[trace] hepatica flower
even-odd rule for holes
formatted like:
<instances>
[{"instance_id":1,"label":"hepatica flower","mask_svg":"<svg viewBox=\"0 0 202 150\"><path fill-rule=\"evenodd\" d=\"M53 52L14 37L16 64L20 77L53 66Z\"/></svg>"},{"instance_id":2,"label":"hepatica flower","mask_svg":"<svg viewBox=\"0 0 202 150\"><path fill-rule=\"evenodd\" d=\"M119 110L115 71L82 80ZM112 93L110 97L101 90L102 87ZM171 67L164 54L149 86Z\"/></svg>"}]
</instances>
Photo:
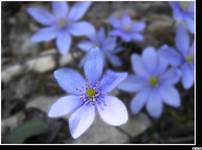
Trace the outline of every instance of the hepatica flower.
<instances>
[{"instance_id":1,"label":"hepatica flower","mask_svg":"<svg viewBox=\"0 0 202 150\"><path fill-rule=\"evenodd\" d=\"M105 29L101 27L97 32L96 34L88 36L89 40L85 41L82 42L78 44L78 47L82 50L87 53L86 55L81 62L82 65L88 57L87 57L92 48L93 48L97 47L100 51L100 57L103 58L104 62L106 62L106 57L109 60L112 65L116 66L120 66L122 63L121 59L117 56L116 57L116 53L120 52L122 49L117 47L116 40L116 38L114 37L106 36L105 31Z\"/></svg>"},{"instance_id":2,"label":"hepatica flower","mask_svg":"<svg viewBox=\"0 0 202 150\"><path fill-rule=\"evenodd\" d=\"M175 67L179 67L181 74L183 87L186 89L188 89L192 87L194 83L194 43L191 44L189 36L184 27L180 26L177 28L175 41L176 47L176 48L171 47L166 45L161 49L160 53L171 65Z\"/></svg>"},{"instance_id":3,"label":"hepatica flower","mask_svg":"<svg viewBox=\"0 0 202 150\"><path fill-rule=\"evenodd\" d=\"M177 90L174 86L178 81L180 76L178 70L173 68L168 69L168 64L165 60L160 57L159 53L155 51L154 47L147 47L143 52L142 56L136 55L138 54L133 54L131 57L132 68L135 73L128 76L127 79L122 82L118 87L120 89L124 91L131 92L138 92L132 99L130 106L133 113L136 114L141 111L141 109L145 106L149 114L154 118L158 118L161 116L163 109L163 103L167 104L174 107L179 107L181 103L179 94Z\"/></svg>"},{"instance_id":4,"label":"hepatica flower","mask_svg":"<svg viewBox=\"0 0 202 150\"><path fill-rule=\"evenodd\" d=\"M49 117L58 117L63 115L67 115L71 114L69 120L69 124L70 132L73 138L78 138L82 134L90 127L94 120L97 110L103 121L111 125L117 126L126 123L128 119L128 115L127 110L125 106L117 97L111 96L107 94L111 91L122 81L127 77L127 73L122 73L118 72L108 71L102 77L103 66L103 62L96 50L93 50L91 57L92 58L87 60L84 65L84 69L86 80L76 71L72 69L66 68L59 69L54 72L54 76L61 88L65 91L70 94L70 95L59 98L51 107L48 114Z\"/></svg>"},{"instance_id":5,"label":"hepatica flower","mask_svg":"<svg viewBox=\"0 0 202 150\"><path fill-rule=\"evenodd\" d=\"M109 18L109 22L112 26L114 28L110 33L110 35L118 37L120 37L123 41L128 42L133 41L131 40L139 41L143 41L144 39L143 35L140 32L144 30L145 26L145 24L144 22L136 21L134 22L131 18L130 16L125 14L122 18L119 19L112 16Z\"/></svg>"},{"instance_id":6,"label":"hepatica flower","mask_svg":"<svg viewBox=\"0 0 202 150\"><path fill-rule=\"evenodd\" d=\"M173 16L174 18L177 22L177 23L185 25L187 27L191 33L194 33L194 1L188 2L176 2L172 1L174 2L169 2L169 3L172 8L173 12Z\"/></svg>"},{"instance_id":7,"label":"hepatica flower","mask_svg":"<svg viewBox=\"0 0 202 150\"><path fill-rule=\"evenodd\" d=\"M59 1L57 2L52 2L52 7L53 13L51 13L47 10L43 8L37 7L32 7L28 8L28 13L39 23L45 26L45 27L36 32L32 37L31 41L36 42L49 41L55 39L56 37L56 45L58 49L61 54L67 54L70 48L72 41L71 35L76 36L85 36L90 34L94 34L95 30L92 24L86 21L79 21L84 15L92 3L87 1L85 2L79 2L75 3L70 9L69 4L64 1Z\"/></svg>"}]
</instances>

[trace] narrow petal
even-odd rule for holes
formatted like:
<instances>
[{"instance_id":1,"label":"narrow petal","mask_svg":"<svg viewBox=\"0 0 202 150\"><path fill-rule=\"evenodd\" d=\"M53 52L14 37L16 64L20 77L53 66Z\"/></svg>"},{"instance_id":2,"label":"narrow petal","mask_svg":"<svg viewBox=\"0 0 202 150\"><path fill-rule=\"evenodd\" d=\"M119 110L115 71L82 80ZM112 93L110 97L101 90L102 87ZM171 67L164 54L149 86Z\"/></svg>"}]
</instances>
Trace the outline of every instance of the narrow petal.
<instances>
[{"instance_id":1,"label":"narrow petal","mask_svg":"<svg viewBox=\"0 0 202 150\"><path fill-rule=\"evenodd\" d=\"M170 69L163 74L162 75L160 78L161 78L162 85L163 84L168 85L172 85L177 83L179 80L181 76L181 75L180 71L176 68L172 68Z\"/></svg>"},{"instance_id":2,"label":"narrow petal","mask_svg":"<svg viewBox=\"0 0 202 150\"><path fill-rule=\"evenodd\" d=\"M148 71L149 73L154 74L155 74L157 68L158 62L158 55L154 48L152 47L148 47L146 48L145 48L142 55L142 59L144 63L145 67Z\"/></svg>"},{"instance_id":3,"label":"narrow petal","mask_svg":"<svg viewBox=\"0 0 202 150\"><path fill-rule=\"evenodd\" d=\"M71 95L72 96L65 96L58 99L50 108L48 114L49 117L57 117L65 115L69 115L71 113L80 106L81 106L82 102L83 101L81 101L79 96L75 96Z\"/></svg>"},{"instance_id":4,"label":"narrow petal","mask_svg":"<svg viewBox=\"0 0 202 150\"><path fill-rule=\"evenodd\" d=\"M176 49L173 48L166 45L162 47L161 47L159 51L160 55L167 61L169 61L167 62L173 66L177 66L180 65L183 61L182 56L178 53Z\"/></svg>"},{"instance_id":5,"label":"narrow petal","mask_svg":"<svg viewBox=\"0 0 202 150\"><path fill-rule=\"evenodd\" d=\"M126 123L128 119L128 113L126 108L123 102L116 97L112 96L107 96L106 95L105 100L106 105L102 107L98 104L97 103L97 107L99 114L105 123L115 126L118 126Z\"/></svg>"},{"instance_id":6,"label":"narrow petal","mask_svg":"<svg viewBox=\"0 0 202 150\"><path fill-rule=\"evenodd\" d=\"M44 41L47 41L45 42L53 40L55 37L56 39L56 37L58 33L57 29L54 27L49 27L40 29L35 33L34 33L31 39L32 42L36 43Z\"/></svg>"},{"instance_id":7,"label":"narrow petal","mask_svg":"<svg viewBox=\"0 0 202 150\"><path fill-rule=\"evenodd\" d=\"M130 16L126 14L122 17L121 21L123 29L127 26L132 26L132 21Z\"/></svg>"},{"instance_id":8,"label":"narrow petal","mask_svg":"<svg viewBox=\"0 0 202 150\"><path fill-rule=\"evenodd\" d=\"M166 61L161 55L157 55L159 56L158 59L158 64L156 74L158 76L165 72L169 64L168 61Z\"/></svg>"},{"instance_id":9,"label":"narrow petal","mask_svg":"<svg viewBox=\"0 0 202 150\"><path fill-rule=\"evenodd\" d=\"M95 108L92 104L91 106L89 105L82 105L81 107L72 114L69 120L69 124L70 132L73 138L75 139L82 135L92 124L95 118Z\"/></svg>"},{"instance_id":10,"label":"narrow petal","mask_svg":"<svg viewBox=\"0 0 202 150\"><path fill-rule=\"evenodd\" d=\"M64 32L65 33L60 32L58 36L57 35L56 44L58 49L60 53L64 55L68 53L71 45L71 38L69 34Z\"/></svg>"},{"instance_id":11,"label":"narrow petal","mask_svg":"<svg viewBox=\"0 0 202 150\"><path fill-rule=\"evenodd\" d=\"M104 41L106 37L105 34L105 29L102 27L98 30L97 34L99 41Z\"/></svg>"},{"instance_id":12,"label":"narrow petal","mask_svg":"<svg viewBox=\"0 0 202 150\"><path fill-rule=\"evenodd\" d=\"M163 104L162 99L159 93L159 91L155 90L153 90L149 97L148 102L146 104L146 108L148 112L151 116L151 117L155 118L159 118L161 116L163 109Z\"/></svg>"},{"instance_id":13,"label":"narrow petal","mask_svg":"<svg viewBox=\"0 0 202 150\"><path fill-rule=\"evenodd\" d=\"M139 76L135 75L129 75L125 80L118 85L118 89L128 92L136 92L140 90L147 85L147 83L145 79Z\"/></svg>"},{"instance_id":14,"label":"narrow petal","mask_svg":"<svg viewBox=\"0 0 202 150\"><path fill-rule=\"evenodd\" d=\"M66 1L53 1L52 3L52 7L54 15L59 19L64 18L68 17L67 16L69 7Z\"/></svg>"},{"instance_id":15,"label":"narrow petal","mask_svg":"<svg viewBox=\"0 0 202 150\"><path fill-rule=\"evenodd\" d=\"M146 26L147 25L143 22L136 21L133 25L132 31L134 32L138 32L144 30Z\"/></svg>"},{"instance_id":16,"label":"narrow petal","mask_svg":"<svg viewBox=\"0 0 202 150\"><path fill-rule=\"evenodd\" d=\"M189 36L187 32L184 28L185 27L179 26L178 25L176 33L176 37L175 42L176 42L176 46L178 49L182 54L186 54L189 49L190 41Z\"/></svg>"},{"instance_id":17,"label":"narrow petal","mask_svg":"<svg viewBox=\"0 0 202 150\"><path fill-rule=\"evenodd\" d=\"M108 20L109 22L114 28L119 29L121 28L121 24L120 20L113 16L110 16Z\"/></svg>"},{"instance_id":18,"label":"narrow petal","mask_svg":"<svg viewBox=\"0 0 202 150\"><path fill-rule=\"evenodd\" d=\"M92 42L88 41L82 41L84 42L80 42L78 45L78 47L82 50L86 52L90 51L91 49L95 47L95 46Z\"/></svg>"},{"instance_id":19,"label":"narrow petal","mask_svg":"<svg viewBox=\"0 0 202 150\"><path fill-rule=\"evenodd\" d=\"M85 86L85 81L81 75L77 72L72 69L66 68L62 68L60 69L59 69L55 71L54 72L54 76L61 88L68 93L75 94L75 95L79 95L83 92L82 91L78 90L82 88L82 86Z\"/></svg>"},{"instance_id":20,"label":"narrow petal","mask_svg":"<svg viewBox=\"0 0 202 150\"><path fill-rule=\"evenodd\" d=\"M90 1L87 1L83 2L76 2L72 8L70 10L68 18L72 21L76 21L82 18L87 11L91 5L92 2Z\"/></svg>"},{"instance_id":21,"label":"narrow petal","mask_svg":"<svg viewBox=\"0 0 202 150\"><path fill-rule=\"evenodd\" d=\"M122 65L122 60L117 56L111 53L106 53L106 55L108 59L113 66L117 66L117 67Z\"/></svg>"},{"instance_id":22,"label":"narrow petal","mask_svg":"<svg viewBox=\"0 0 202 150\"><path fill-rule=\"evenodd\" d=\"M128 74L124 72L125 73L116 72L109 70L108 69L100 82L100 86L103 93L107 93L111 91L119 84L124 80L126 79Z\"/></svg>"},{"instance_id":23,"label":"narrow petal","mask_svg":"<svg viewBox=\"0 0 202 150\"><path fill-rule=\"evenodd\" d=\"M123 41L128 42L130 42L132 40L132 36L128 34L123 32L124 31L118 30L113 30L108 34L111 36L115 36L120 37Z\"/></svg>"},{"instance_id":24,"label":"narrow petal","mask_svg":"<svg viewBox=\"0 0 202 150\"><path fill-rule=\"evenodd\" d=\"M104 60L103 62L103 57L99 49L95 48L90 51L84 64L84 69L85 75L89 82L91 82L93 84L97 82L100 78L102 74L103 70Z\"/></svg>"},{"instance_id":25,"label":"narrow petal","mask_svg":"<svg viewBox=\"0 0 202 150\"><path fill-rule=\"evenodd\" d=\"M180 96L178 91L172 86L165 86L159 91L161 91L160 93L162 97L162 98L166 104L167 104L174 107L179 107L181 104Z\"/></svg>"},{"instance_id":26,"label":"narrow petal","mask_svg":"<svg viewBox=\"0 0 202 150\"><path fill-rule=\"evenodd\" d=\"M77 36L87 36L95 34L95 29L94 27L91 23L84 21L76 23L75 23L71 25L69 31L72 35Z\"/></svg>"},{"instance_id":27,"label":"narrow petal","mask_svg":"<svg viewBox=\"0 0 202 150\"><path fill-rule=\"evenodd\" d=\"M142 34L138 33L132 33L132 39L136 41L143 41L144 40L144 36Z\"/></svg>"},{"instance_id":28,"label":"narrow petal","mask_svg":"<svg viewBox=\"0 0 202 150\"><path fill-rule=\"evenodd\" d=\"M135 73L140 76L147 78L149 75L145 67L141 57L135 54L132 54L131 59L132 68Z\"/></svg>"},{"instance_id":29,"label":"narrow petal","mask_svg":"<svg viewBox=\"0 0 202 150\"><path fill-rule=\"evenodd\" d=\"M191 88L193 86L194 82L194 71L188 64L184 64L181 68L182 74L182 83L184 88L187 89Z\"/></svg>"},{"instance_id":30,"label":"narrow petal","mask_svg":"<svg viewBox=\"0 0 202 150\"><path fill-rule=\"evenodd\" d=\"M133 113L135 114L139 113L144 106L147 101L148 100L151 93L151 89L150 88L146 88L142 90L138 93L138 94L134 96L131 102L130 107Z\"/></svg>"},{"instance_id":31,"label":"narrow petal","mask_svg":"<svg viewBox=\"0 0 202 150\"><path fill-rule=\"evenodd\" d=\"M185 17L184 18L184 19L188 28L191 33L194 33L194 18L192 18L188 16L187 16Z\"/></svg>"},{"instance_id":32,"label":"narrow petal","mask_svg":"<svg viewBox=\"0 0 202 150\"><path fill-rule=\"evenodd\" d=\"M45 9L44 8L36 7L29 7L27 10L27 11L29 14L30 15L39 23L43 25L52 25L55 21L55 19L53 15Z\"/></svg>"}]
</instances>

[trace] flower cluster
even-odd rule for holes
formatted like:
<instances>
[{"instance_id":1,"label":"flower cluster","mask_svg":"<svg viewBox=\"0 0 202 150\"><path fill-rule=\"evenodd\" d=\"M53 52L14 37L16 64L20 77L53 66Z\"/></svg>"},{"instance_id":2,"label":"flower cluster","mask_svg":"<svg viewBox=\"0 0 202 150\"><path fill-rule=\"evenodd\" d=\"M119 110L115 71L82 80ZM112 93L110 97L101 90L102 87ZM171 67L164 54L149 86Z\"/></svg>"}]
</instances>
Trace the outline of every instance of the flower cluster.
<instances>
[{"instance_id":1,"label":"flower cluster","mask_svg":"<svg viewBox=\"0 0 202 150\"><path fill-rule=\"evenodd\" d=\"M61 88L70 95L64 96L58 99L50 108L48 115L50 117L57 117L65 115L70 115L69 122L70 132L73 138L77 138L85 132L92 124L96 115L96 110L105 123L115 126L119 126L127 122L128 118L128 112L123 102L117 97L107 95L117 87L120 91L136 93L132 99L130 105L131 110L133 114L139 113L145 107L150 116L154 118L159 118L163 111L164 104L177 108L181 106L181 102L180 93L176 87L180 80L185 90L190 89L194 83L194 41L190 38L194 31L194 3L190 2L187 6L183 5L179 2L171 2L169 3L173 11L173 16L177 23L175 41L175 46L170 46L165 44L158 49L151 46L144 48L141 55L134 53L130 56L131 65L134 73L128 75L128 72L118 72L109 70L103 75L104 66L109 62L115 67L119 67L125 65L119 54L125 52L124 45L120 46L117 41L121 41L127 43L134 41L139 42L144 40L144 31L147 26L146 22L132 20L131 16L125 13L119 18L110 15L107 22L111 25L109 31L103 26L96 30L94 26L87 21L79 21L91 6L91 2L77 2L71 7L65 2L52 2L52 7L53 13L48 12L48 10L38 7L32 7L28 8L28 13L38 22L46 27L36 32L32 37L33 42L49 41L56 38L56 45L60 53L63 55L67 54L71 48L72 36L84 36L88 38L78 43L76 46L86 54L80 61L80 66L83 67L85 78L82 77L80 73L73 69L69 68L62 68L54 71L54 77Z\"/></svg>"}]
</instances>

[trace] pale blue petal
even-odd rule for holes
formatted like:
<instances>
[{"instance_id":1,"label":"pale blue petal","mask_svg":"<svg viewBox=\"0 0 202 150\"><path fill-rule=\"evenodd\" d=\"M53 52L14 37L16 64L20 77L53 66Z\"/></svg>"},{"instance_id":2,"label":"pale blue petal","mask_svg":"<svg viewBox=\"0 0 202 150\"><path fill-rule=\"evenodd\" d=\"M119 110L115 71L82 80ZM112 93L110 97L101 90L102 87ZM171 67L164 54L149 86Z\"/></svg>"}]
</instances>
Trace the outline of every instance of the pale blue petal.
<instances>
[{"instance_id":1,"label":"pale blue petal","mask_svg":"<svg viewBox=\"0 0 202 150\"><path fill-rule=\"evenodd\" d=\"M123 41L128 42L130 42L132 40L132 36L128 34L123 32L124 31L117 30L113 30L108 34L111 36L115 36L120 37Z\"/></svg>"},{"instance_id":2,"label":"pale blue petal","mask_svg":"<svg viewBox=\"0 0 202 150\"><path fill-rule=\"evenodd\" d=\"M75 23L70 26L69 31L72 35L77 36L87 36L95 34L95 30L94 26L90 23L85 21L80 21L82 22Z\"/></svg>"},{"instance_id":3,"label":"pale blue petal","mask_svg":"<svg viewBox=\"0 0 202 150\"><path fill-rule=\"evenodd\" d=\"M143 41L144 40L144 36L142 34L138 33L131 33L131 38L136 41Z\"/></svg>"},{"instance_id":4,"label":"pale blue petal","mask_svg":"<svg viewBox=\"0 0 202 150\"><path fill-rule=\"evenodd\" d=\"M188 28L191 33L194 33L194 18L189 17L191 16L187 16L185 17L184 18L184 19Z\"/></svg>"},{"instance_id":5,"label":"pale blue petal","mask_svg":"<svg viewBox=\"0 0 202 150\"><path fill-rule=\"evenodd\" d=\"M54 72L54 76L56 80L62 89L68 93L69 93L73 94L78 95L82 94L82 91L80 91L85 85L85 81L83 77L76 71L72 69L66 68L63 68L59 69L55 71Z\"/></svg>"},{"instance_id":6,"label":"pale blue petal","mask_svg":"<svg viewBox=\"0 0 202 150\"><path fill-rule=\"evenodd\" d=\"M176 37L175 42L176 42L176 46L178 49L182 54L186 54L187 53L189 49L190 41L189 36L187 32L184 28L185 27L179 26L178 25L176 33Z\"/></svg>"},{"instance_id":7,"label":"pale blue petal","mask_svg":"<svg viewBox=\"0 0 202 150\"><path fill-rule=\"evenodd\" d=\"M117 56L111 53L106 53L106 55L108 59L112 65L117 67L122 65L122 60Z\"/></svg>"},{"instance_id":8,"label":"pale blue petal","mask_svg":"<svg viewBox=\"0 0 202 150\"><path fill-rule=\"evenodd\" d=\"M90 1L86 1L84 2L76 2L70 10L68 18L72 21L76 21L82 18L85 14L91 5L92 2Z\"/></svg>"},{"instance_id":9,"label":"pale blue petal","mask_svg":"<svg viewBox=\"0 0 202 150\"><path fill-rule=\"evenodd\" d=\"M163 74L162 75L160 78L162 83L163 84L167 85L171 85L176 84L179 80L181 76L181 75L180 71L176 68L172 68L170 69Z\"/></svg>"},{"instance_id":10,"label":"pale blue petal","mask_svg":"<svg viewBox=\"0 0 202 150\"><path fill-rule=\"evenodd\" d=\"M54 27L48 27L40 29L35 33L34 33L31 39L31 41L36 43L38 42L47 41L45 42L49 41L54 40L52 39L56 38L57 34L58 34L58 30Z\"/></svg>"},{"instance_id":11,"label":"pale blue petal","mask_svg":"<svg viewBox=\"0 0 202 150\"><path fill-rule=\"evenodd\" d=\"M121 21L123 29L124 29L124 27L128 26L132 26L132 22L133 23L130 16L126 14L122 17Z\"/></svg>"},{"instance_id":12,"label":"pale blue petal","mask_svg":"<svg viewBox=\"0 0 202 150\"><path fill-rule=\"evenodd\" d=\"M182 75L182 82L183 86L185 89L189 89L193 86L194 82L194 70L190 65L186 64L185 64L181 67Z\"/></svg>"},{"instance_id":13,"label":"pale blue petal","mask_svg":"<svg viewBox=\"0 0 202 150\"><path fill-rule=\"evenodd\" d=\"M95 46L92 42L88 41L82 41L84 42L80 42L78 45L79 48L85 52L90 52L88 51L93 50L91 49L96 47Z\"/></svg>"},{"instance_id":14,"label":"pale blue petal","mask_svg":"<svg viewBox=\"0 0 202 150\"><path fill-rule=\"evenodd\" d=\"M133 25L132 31L135 32L143 31L145 29L146 25L144 22L135 21Z\"/></svg>"},{"instance_id":15,"label":"pale blue petal","mask_svg":"<svg viewBox=\"0 0 202 150\"><path fill-rule=\"evenodd\" d=\"M119 84L124 80L125 80L128 74L124 72L125 73L121 72L116 72L109 70L104 74L104 75L100 83L100 87L102 92L105 93L107 93L111 91Z\"/></svg>"},{"instance_id":16,"label":"pale blue petal","mask_svg":"<svg viewBox=\"0 0 202 150\"><path fill-rule=\"evenodd\" d=\"M142 89L139 93L136 93L138 94L134 96L130 104L130 107L133 113L136 114L140 112L146 103L149 98L149 97L151 93L151 89L149 88L144 88L146 89Z\"/></svg>"},{"instance_id":17,"label":"pale blue petal","mask_svg":"<svg viewBox=\"0 0 202 150\"><path fill-rule=\"evenodd\" d=\"M102 74L104 65L103 57L99 49L95 48L90 51L84 64L84 69L85 75L89 82L93 84L95 84L100 78Z\"/></svg>"},{"instance_id":18,"label":"pale blue petal","mask_svg":"<svg viewBox=\"0 0 202 150\"><path fill-rule=\"evenodd\" d=\"M118 29L119 28L120 30L121 26L121 21L115 17L114 16L110 16L109 18L109 22L113 27Z\"/></svg>"},{"instance_id":19,"label":"pale blue petal","mask_svg":"<svg viewBox=\"0 0 202 150\"><path fill-rule=\"evenodd\" d=\"M82 135L92 124L95 118L95 107L92 105L82 105L81 107L72 114L69 120L69 124L70 132L73 138L75 139Z\"/></svg>"},{"instance_id":20,"label":"pale blue petal","mask_svg":"<svg viewBox=\"0 0 202 150\"><path fill-rule=\"evenodd\" d=\"M105 35L105 31L104 27L102 27L98 30L97 34L98 38L98 42L99 41L101 42L105 40L106 36Z\"/></svg>"},{"instance_id":21,"label":"pale blue petal","mask_svg":"<svg viewBox=\"0 0 202 150\"><path fill-rule=\"evenodd\" d=\"M82 105L82 101L81 101L79 96L75 96L71 95L69 96L65 96L58 99L50 108L48 114L49 117L59 117L64 115L68 115L70 114L76 109L80 106Z\"/></svg>"},{"instance_id":22,"label":"pale blue petal","mask_svg":"<svg viewBox=\"0 0 202 150\"><path fill-rule=\"evenodd\" d=\"M158 89L157 91L156 89L152 91L148 99L148 102L146 104L146 108L151 117L155 118L159 118L161 116L163 109L163 103L161 95L160 96Z\"/></svg>"},{"instance_id":23,"label":"pale blue petal","mask_svg":"<svg viewBox=\"0 0 202 150\"><path fill-rule=\"evenodd\" d=\"M126 108L123 102L116 97L112 96L107 96L103 99L105 99L106 106L102 106L102 107L98 104L97 103L97 107L99 114L105 123L115 126L119 126L126 123L128 119L128 113Z\"/></svg>"},{"instance_id":24,"label":"pale blue petal","mask_svg":"<svg viewBox=\"0 0 202 150\"><path fill-rule=\"evenodd\" d=\"M63 19L67 17L69 7L66 1L53 1L52 3L52 7L54 15L59 19Z\"/></svg>"},{"instance_id":25,"label":"pale blue petal","mask_svg":"<svg viewBox=\"0 0 202 150\"><path fill-rule=\"evenodd\" d=\"M178 91L172 86L165 86L161 88L160 93L162 98L165 103L171 106L175 107L179 107L181 104L180 96Z\"/></svg>"},{"instance_id":26,"label":"pale blue petal","mask_svg":"<svg viewBox=\"0 0 202 150\"><path fill-rule=\"evenodd\" d=\"M57 37L56 42L57 47L60 53L64 55L68 53L71 45L72 40L71 39L70 35L68 33L64 33L60 32Z\"/></svg>"},{"instance_id":27,"label":"pale blue petal","mask_svg":"<svg viewBox=\"0 0 202 150\"><path fill-rule=\"evenodd\" d=\"M139 76L135 75L129 75L125 80L118 85L118 89L128 92L136 92L140 90L146 86L147 85L147 81L143 78Z\"/></svg>"},{"instance_id":28,"label":"pale blue petal","mask_svg":"<svg viewBox=\"0 0 202 150\"><path fill-rule=\"evenodd\" d=\"M45 9L44 8L36 7L29 7L27 10L28 13L38 22L43 25L52 25L55 21L55 17L49 12Z\"/></svg>"}]
</instances>

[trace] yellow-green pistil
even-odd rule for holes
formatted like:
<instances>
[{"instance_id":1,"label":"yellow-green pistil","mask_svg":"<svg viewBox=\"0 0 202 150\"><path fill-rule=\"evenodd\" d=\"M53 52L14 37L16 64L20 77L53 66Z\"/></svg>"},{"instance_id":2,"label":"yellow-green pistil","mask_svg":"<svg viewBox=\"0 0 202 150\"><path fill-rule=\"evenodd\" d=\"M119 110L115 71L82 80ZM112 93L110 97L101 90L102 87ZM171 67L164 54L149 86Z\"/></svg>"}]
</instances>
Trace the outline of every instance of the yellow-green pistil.
<instances>
[{"instance_id":1,"label":"yellow-green pistil","mask_svg":"<svg viewBox=\"0 0 202 150\"><path fill-rule=\"evenodd\" d=\"M91 98L94 98L92 97L96 96L96 92L93 88L89 88L87 89L86 90L86 95Z\"/></svg>"},{"instance_id":2,"label":"yellow-green pistil","mask_svg":"<svg viewBox=\"0 0 202 150\"><path fill-rule=\"evenodd\" d=\"M194 56L190 55L186 57L186 60L188 63L192 63L193 61L193 57Z\"/></svg>"},{"instance_id":3,"label":"yellow-green pistil","mask_svg":"<svg viewBox=\"0 0 202 150\"><path fill-rule=\"evenodd\" d=\"M151 77L149 80L151 86L156 86L158 83L159 79L156 77Z\"/></svg>"},{"instance_id":4,"label":"yellow-green pistil","mask_svg":"<svg viewBox=\"0 0 202 150\"><path fill-rule=\"evenodd\" d=\"M61 19L61 21L60 19L58 23L61 28L65 27L67 25L67 21L65 19Z\"/></svg>"}]
</instances>

